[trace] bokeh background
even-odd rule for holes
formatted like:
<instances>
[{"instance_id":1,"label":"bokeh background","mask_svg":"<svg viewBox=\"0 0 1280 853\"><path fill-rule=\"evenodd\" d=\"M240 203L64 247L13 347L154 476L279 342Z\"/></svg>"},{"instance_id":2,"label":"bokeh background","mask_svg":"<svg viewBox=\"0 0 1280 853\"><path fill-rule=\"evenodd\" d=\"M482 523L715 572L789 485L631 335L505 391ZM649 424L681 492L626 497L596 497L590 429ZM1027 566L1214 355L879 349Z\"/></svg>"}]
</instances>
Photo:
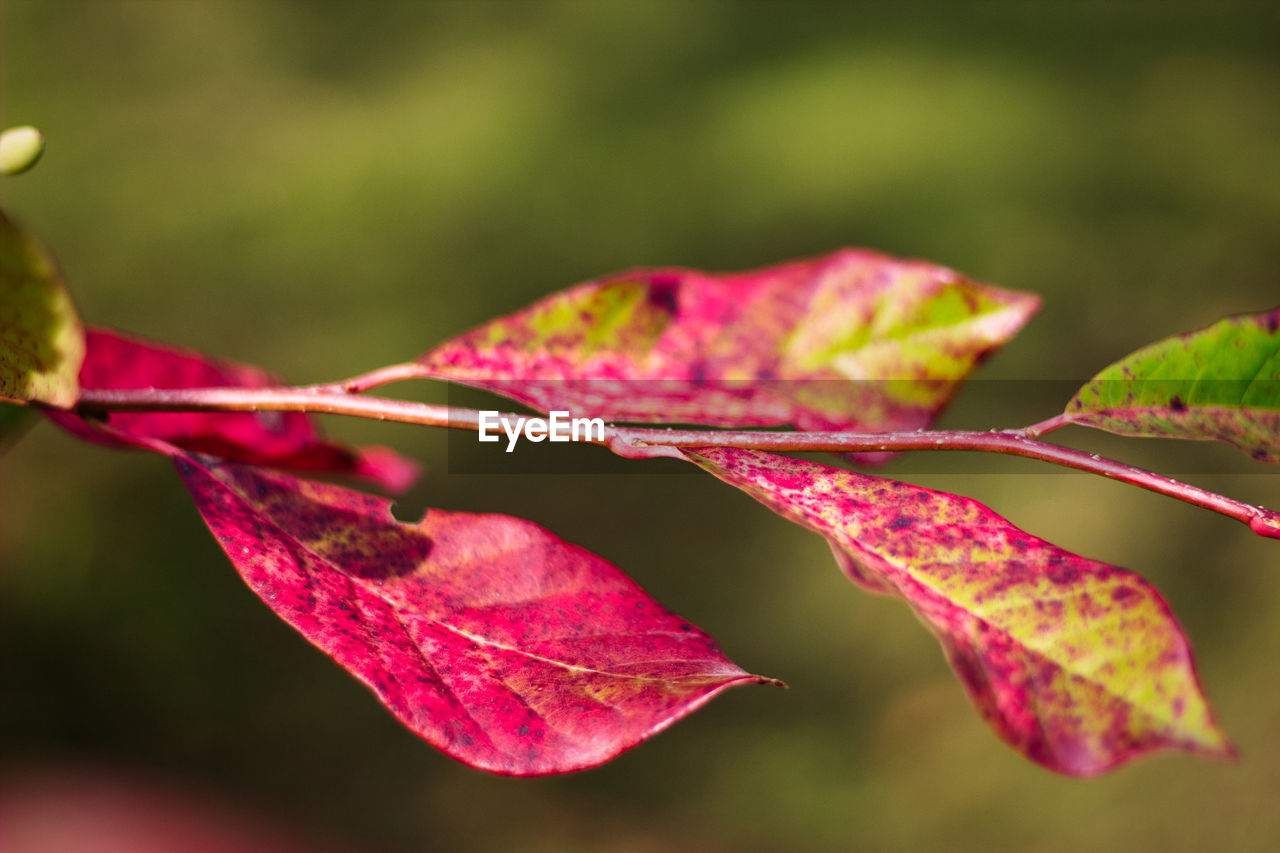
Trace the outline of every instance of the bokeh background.
<instances>
[{"instance_id":1,"label":"bokeh background","mask_svg":"<svg viewBox=\"0 0 1280 853\"><path fill-rule=\"evenodd\" d=\"M743 269L854 244L935 260L987 281L1044 295L1042 315L982 372L987 379L1077 380L1152 339L1280 302L1280 14L1274 4L604 2L0 1L0 125L37 123L50 142L36 171L0 184L4 204L54 247L87 320L265 366L299 383L334 379L412 357L447 336L579 280L637 264ZM823 542L710 479L654 467L604 475L586 447L562 474L450 475L447 438L431 430L330 420L333 435L391 444L426 463L429 474L400 504L403 518L430 506L525 515L619 563L660 600L710 631L741 666L787 680L791 690L739 689L606 767L572 776L524 781L488 776L453 763L400 727L365 690L261 606L225 562L164 460L81 445L40 424L0 460L0 771L15 791L34 778L144 779L338 849L487 851L1272 850L1280 840L1280 679L1280 543L1259 540L1237 524L1137 490L1012 459L899 459L886 473L974 497L1058 545L1139 571L1162 589L1193 639L1207 693L1242 755L1236 764L1160 755L1089 782L1061 778L1019 759L981 724L929 636L901 604L861 594L838 574ZM1280 505L1280 478L1230 448L1063 433L1062 440L1147 464L1255 502ZM947 426L981 428L1039 421L1065 402L1036 385L974 382L942 419ZM389 388L412 399L444 400L438 385Z\"/></svg>"}]
</instances>

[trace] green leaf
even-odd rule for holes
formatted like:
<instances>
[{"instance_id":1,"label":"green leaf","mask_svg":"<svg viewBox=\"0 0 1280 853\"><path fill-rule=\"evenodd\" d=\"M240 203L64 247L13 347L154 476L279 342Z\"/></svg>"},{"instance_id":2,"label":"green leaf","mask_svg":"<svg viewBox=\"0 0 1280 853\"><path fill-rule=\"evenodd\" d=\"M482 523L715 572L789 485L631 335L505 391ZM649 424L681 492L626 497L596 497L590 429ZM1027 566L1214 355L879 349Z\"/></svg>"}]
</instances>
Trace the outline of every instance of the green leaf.
<instances>
[{"instance_id":1,"label":"green leaf","mask_svg":"<svg viewBox=\"0 0 1280 853\"><path fill-rule=\"evenodd\" d=\"M1186 638L1158 592L1133 572L1073 554L1027 533L972 499L769 453L718 447L684 448L684 456L790 520L826 537L846 576L862 587L902 598L935 635L974 704L999 736L1026 757L1055 771L1076 776L1095 775L1155 749L1180 749L1221 758L1233 754L1202 694Z\"/></svg>"},{"instance_id":2,"label":"green leaf","mask_svg":"<svg viewBox=\"0 0 1280 853\"><path fill-rule=\"evenodd\" d=\"M1266 313L1229 317L1199 331L1162 340L1137 351L1102 371L1078 391L1066 407L1065 421L1125 435L1225 441L1263 461L1280 461L1280 307Z\"/></svg>"},{"instance_id":3,"label":"green leaf","mask_svg":"<svg viewBox=\"0 0 1280 853\"><path fill-rule=\"evenodd\" d=\"M70 296L51 256L39 241L0 212L0 399L22 403L37 402L66 409L75 403L78 393L77 375L85 352L84 333Z\"/></svg>"}]
</instances>

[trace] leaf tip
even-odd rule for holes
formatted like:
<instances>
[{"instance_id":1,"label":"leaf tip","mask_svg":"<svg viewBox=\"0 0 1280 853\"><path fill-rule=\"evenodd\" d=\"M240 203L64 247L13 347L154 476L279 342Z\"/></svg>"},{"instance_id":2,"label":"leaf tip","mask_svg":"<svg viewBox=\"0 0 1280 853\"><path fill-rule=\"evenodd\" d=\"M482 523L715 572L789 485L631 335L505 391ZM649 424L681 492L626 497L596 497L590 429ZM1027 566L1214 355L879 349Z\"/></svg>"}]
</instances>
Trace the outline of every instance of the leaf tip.
<instances>
[{"instance_id":1,"label":"leaf tip","mask_svg":"<svg viewBox=\"0 0 1280 853\"><path fill-rule=\"evenodd\" d=\"M356 461L353 474L376 483L393 494L402 494L416 483L422 471L422 466L414 460L405 457L391 449L380 445L371 445L358 448Z\"/></svg>"}]
</instances>

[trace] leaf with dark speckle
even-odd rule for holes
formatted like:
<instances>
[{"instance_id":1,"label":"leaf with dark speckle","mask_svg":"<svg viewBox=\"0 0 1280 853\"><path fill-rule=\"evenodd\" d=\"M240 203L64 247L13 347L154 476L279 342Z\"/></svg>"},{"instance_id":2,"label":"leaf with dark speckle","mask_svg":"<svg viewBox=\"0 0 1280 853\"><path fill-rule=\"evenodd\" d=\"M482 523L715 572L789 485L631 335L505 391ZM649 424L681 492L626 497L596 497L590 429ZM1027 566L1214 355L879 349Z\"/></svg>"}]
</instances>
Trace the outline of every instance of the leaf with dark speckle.
<instances>
[{"instance_id":1,"label":"leaf with dark speckle","mask_svg":"<svg viewBox=\"0 0 1280 853\"><path fill-rule=\"evenodd\" d=\"M881 431L922 427L931 422L973 368L1012 337L1039 307L1037 297L977 283L945 267L847 248L822 257L747 272L716 274L687 269L638 269L575 286L441 344L418 360L421 375L482 387L544 411L559 410L616 421L701 424L724 427L792 425L800 429Z\"/></svg>"},{"instance_id":2,"label":"leaf with dark speckle","mask_svg":"<svg viewBox=\"0 0 1280 853\"><path fill-rule=\"evenodd\" d=\"M1084 385L1066 406L1068 421L1124 435L1223 441L1233 445L1261 461L1280 462L1280 313L1280 308L1260 314L1229 317L1199 331L1162 340L1134 352L1110 366Z\"/></svg>"},{"instance_id":3,"label":"leaf with dark speckle","mask_svg":"<svg viewBox=\"0 0 1280 853\"><path fill-rule=\"evenodd\" d=\"M211 531L247 583L276 613L375 692L397 719L447 754L473 767L511 775L541 775L579 770L600 764L669 726L731 686L770 681L747 673L728 660L709 636L658 604L613 565L523 519L431 510L418 525L395 521L385 499L233 463L209 464L180 453L174 456L180 473Z\"/></svg>"},{"instance_id":4,"label":"leaf with dark speckle","mask_svg":"<svg viewBox=\"0 0 1280 853\"><path fill-rule=\"evenodd\" d=\"M860 585L901 597L938 638L947 657L975 705L1001 738L1027 757L1055 771L1078 776L1095 775L1155 749L1181 749L1221 758L1233 754L1203 698L1187 640L1160 595L1140 577L1126 570L1072 554L1027 533L971 499L769 453L725 448L696 448L683 451L692 461L789 519L826 537L843 569Z\"/></svg>"}]
</instances>

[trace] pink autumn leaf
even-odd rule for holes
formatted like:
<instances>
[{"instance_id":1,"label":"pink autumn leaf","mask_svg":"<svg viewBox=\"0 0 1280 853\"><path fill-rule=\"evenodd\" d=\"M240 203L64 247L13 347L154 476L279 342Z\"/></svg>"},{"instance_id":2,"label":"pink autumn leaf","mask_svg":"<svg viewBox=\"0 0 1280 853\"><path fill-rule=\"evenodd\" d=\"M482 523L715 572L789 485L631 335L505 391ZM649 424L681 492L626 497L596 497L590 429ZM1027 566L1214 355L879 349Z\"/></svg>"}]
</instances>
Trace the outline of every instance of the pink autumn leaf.
<instances>
[{"instance_id":1,"label":"pink autumn leaf","mask_svg":"<svg viewBox=\"0 0 1280 853\"><path fill-rule=\"evenodd\" d=\"M350 474L374 481L393 492L405 491L418 476L416 464L383 447L350 448L324 439L308 415L290 412L239 412L113 413L108 423L90 422L69 413L49 412L51 419L82 439L109 445L151 448L145 439L157 439L184 449L233 460L294 470ZM80 387L95 390L148 388L173 389L204 387L264 388L279 384L272 376L257 367L221 360L100 329L88 330L87 353L79 374Z\"/></svg>"},{"instance_id":2,"label":"pink autumn leaf","mask_svg":"<svg viewBox=\"0 0 1280 853\"><path fill-rule=\"evenodd\" d=\"M808 430L905 431L930 424L967 374L987 355L1010 339L1039 307L1036 297L976 283L949 269L918 261L907 261L849 248L824 257L744 273L712 274L686 269L640 269L572 287L438 346L419 360L420 374L482 387L544 411L559 410L616 421L702 424L723 427L789 425Z\"/></svg>"},{"instance_id":3,"label":"pink autumn leaf","mask_svg":"<svg viewBox=\"0 0 1280 853\"><path fill-rule=\"evenodd\" d=\"M659 605L611 564L527 521L511 517L430 510L419 524L396 522L385 499L233 463L216 463L177 453L177 466L207 524L248 585L281 617L370 688L401 722L449 755L473 767L513 775L565 773L598 765L662 730L731 686L770 681L735 667L705 633Z\"/></svg>"},{"instance_id":4,"label":"pink autumn leaf","mask_svg":"<svg viewBox=\"0 0 1280 853\"><path fill-rule=\"evenodd\" d=\"M1078 776L1095 775L1155 749L1181 749L1221 758L1233 752L1215 723L1200 687L1187 640L1160 595L1141 578L1129 571L1072 554L1025 532L971 499L768 453L724 448L685 449L688 458L790 520L825 536L850 579L866 587L901 597L936 635L972 701L1001 738L1029 758L1055 771Z\"/></svg>"}]
</instances>

